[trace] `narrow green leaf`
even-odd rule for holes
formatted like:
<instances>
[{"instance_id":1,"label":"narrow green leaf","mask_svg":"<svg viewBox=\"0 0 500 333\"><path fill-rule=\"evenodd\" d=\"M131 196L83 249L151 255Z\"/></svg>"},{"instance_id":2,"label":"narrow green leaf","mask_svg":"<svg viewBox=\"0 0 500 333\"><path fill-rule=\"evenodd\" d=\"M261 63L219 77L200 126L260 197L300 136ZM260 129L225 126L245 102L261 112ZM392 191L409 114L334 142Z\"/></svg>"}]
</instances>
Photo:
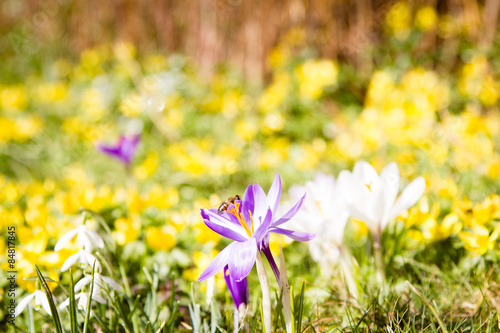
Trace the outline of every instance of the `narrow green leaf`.
<instances>
[{"instance_id":1,"label":"narrow green leaf","mask_svg":"<svg viewBox=\"0 0 500 333\"><path fill-rule=\"evenodd\" d=\"M74 284L71 267L69 271L70 276L69 301L70 320L71 326L71 333L78 333L77 326L78 328L77 318L76 303L75 299Z\"/></svg>"},{"instance_id":2,"label":"narrow green leaf","mask_svg":"<svg viewBox=\"0 0 500 333\"><path fill-rule=\"evenodd\" d=\"M94 286L94 277L96 261L98 260L95 260L93 265L92 272L92 277L90 291L87 303L86 316L84 324L84 328L83 333L87 333L88 331L89 323L90 319L90 315L91 307L92 297Z\"/></svg>"},{"instance_id":3,"label":"narrow green leaf","mask_svg":"<svg viewBox=\"0 0 500 333\"><path fill-rule=\"evenodd\" d=\"M299 311L297 319L297 333L301 333L302 318L303 308L304 297L305 287L305 282L303 282L302 285L301 291L299 304L298 311Z\"/></svg>"},{"instance_id":4,"label":"narrow green leaf","mask_svg":"<svg viewBox=\"0 0 500 333\"><path fill-rule=\"evenodd\" d=\"M34 265L37 274L40 282L46 294L49 304L53 320L56 333L61 333L63 332L61 324L57 310L57 308L54 302L53 296L44 277L36 265Z\"/></svg>"}]
</instances>

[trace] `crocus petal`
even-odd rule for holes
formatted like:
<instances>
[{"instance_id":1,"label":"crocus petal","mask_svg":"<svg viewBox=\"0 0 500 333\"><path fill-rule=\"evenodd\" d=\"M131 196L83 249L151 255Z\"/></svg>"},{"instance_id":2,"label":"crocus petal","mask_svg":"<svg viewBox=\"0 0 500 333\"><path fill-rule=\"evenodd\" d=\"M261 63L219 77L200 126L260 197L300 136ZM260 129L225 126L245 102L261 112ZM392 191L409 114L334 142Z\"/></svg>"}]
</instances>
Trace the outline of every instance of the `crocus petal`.
<instances>
[{"instance_id":1,"label":"crocus petal","mask_svg":"<svg viewBox=\"0 0 500 333\"><path fill-rule=\"evenodd\" d=\"M372 165L365 161L359 161L355 163L352 173L353 174L355 178L360 179L362 183L368 184L379 178L377 171L376 171Z\"/></svg>"},{"instance_id":2,"label":"crocus petal","mask_svg":"<svg viewBox=\"0 0 500 333\"><path fill-rule=\"evenodd\" d=\"M399 197L396 201L391 211L389 218L390 219L397 217L400 213L414 205L420 198L423 194L425 190L425 179L422 177L418 177L408 185L404 189Z\"/></svg>"},{"instance_id":3,"label":"crocus petal","mask_svg":"<svg viewBox=\"0 0 500 333\"><path fill-rule=\"evenodd\" d=\"M263 238L266 234L268 234L269 227L271 226L272 220L272 216L273 216L272 212L270 208L268 208L266 216L262 219L264 220L259 222L260 226L255 230L254 237L256 240L257 244L260 244Z\"/></svg>"},{"instance_id":4,"label":"crocus petal","mask_svg":"<svg viewBox=\"0 0 500 333\"><path fill-rule=\"evenodd\" d=\"M231 257L228 263L229 269L229 273L233 279L237 282L242 281L250 272L254 265L256 258L257 246L255 238L252 238L245 242L234 242L233 250L231 252Z\"/></svg>"},{"instance_id":5,"label":"crocus petal","mask_svg":"<svg viewBox=\"0 0 500 333\"><path fill-rule=\"evenodd\" d=\"M313 239L317 236L313 233L309 233L303 232L284 229L278 228L274 228L274 227L269 229L269 232L281 234L289 237L295 240L300 241L308 241Z\"/></svg>"},{"instance_id":6,"label":"crocus petal","mask_svg":"<svg viewBox=\"0 0 500 333\"><path fill-rule=\"evenodd\" d=\"M236 243L238 242L233 242L221 251L212 261L200 276L198 280L200 282L215 275L227 265L230 259L231 253L234 249Z\"/></svg>"},{"instance_id":7,"label":"crocus petal","mask_svg":"<svg viewBox=\"0 0 500 333\"><path fill-rule=\"evenodd\" d=\"M251 185L248 185L245 191L241 205L240 210L242 212L245 219L249 218L248 211L250 211L254 212L255 204L254 189L254 185L250 184Z\"/></svg>"},{"instance_id":8,"label":"crocus petal","mask_svg":"<svg viewBox=\"0 0 500 333\"><path fill-rule=\"evenodd\" d=\"M229 222L226 218L214 212L205 209L201 209L201 215L205 223L210 229L223 236L240 242L248 240L248 236L241 225L239 227L233 223Z\"/></svg>"},{"instance_id":9,"label":"crocus petal","mask_svg":"<svg viewBox=\"0 0 500 333\"><path fill-rule=\"evenodd\" d=\"M16 306L15 311L15 317L17 317L22 312L35 296L35 293L31 293L21 300L21 302Z\"/></svg>"},{"instance_id":10,"label":"crocus petal","mask_svg":"<svg viewBox=\"0 0 500 333\"><path fill-rule=\"evenodd\" d=\"M72 255L64 262L62 267L61 268L61 272L62 272L66 271L69 267L73 266L80 258L81 254L80 251Z\"/></svg>"},{"instance_id":11,"label":"crocus petal","mask_svg":"<svg viewBox=\"0 0 500 333\"><path fill-rule=\"evenodd\" d=\"M271 209L274 216L276 216L277 211L281 196L282 187L281 183L281 179L279 175L280 174L276 174L275 178L268 193L267 198L267 203L268 205Z\"/></svg>"},{"instance_id":12,"label":"crocus petal","mask_svg":"<svg viewBox=\"0 0 500 333\"><path fill-rule=\"evenodd\" d=\"M383 169L380 176L381 181L382 191L378 195L382 200L381 204L382 210L381 215L379 220L382 228L386 225L389 220L390 213L396 199L399 189L399 170L397 164L394 162L392 162Z\"/></svg>"},{"instance_id":13,"label":"crocus petal","mask_svg":"<svg viewBox=\"0 0 500 333\"><path fill-rule=\"evenodd\" d=\"M71 230L62 236L56 244L54 248L54 251L58 251L63 248L66 244L67 243L78 233L80 229L78 228L74 228L76 229Z\"/></svg>"},{"instance_id":14,"label":"crocus petal","mask_svg":"<svg viewBox=\"0 0 500 333\"><path fill-rule=\"evenodd\" d=\"M262 188L259 184L255 184L253 187L253 192L255 203L254 209L252 213L253 213L254 224L256 223L256 219L258 219L258 217L262 217L266 215L268 206L267 201L266 194ZM245 217L245 221L250 221L250 217L246 218L246 215ZM245 214L245 212L242 213ZM259 226L254 226L257 227Z\"/></svg>"},{"instance_id":15,"label":"crocus petal","mask_svg":"<svg viewBox=\"0 0 500 333\"><path fill-rule=\"evenodd\" d=\"M236 307L238 310L241 304L248 304L249 292L246 278L241 281L242 282L237 282L233 279L231 277L228 272L228 267L227 264L224 268L224 276L228 289L229 289Z\"/></svg>"},{"instance_id":16,"label":"crocus petal","mask_svg":"<svg viewBox=\"0 0 500 333\"><path fill-rule=\"evenodd\" d=\"M304 193L304 194L300 200L286 213L279 219L272 224L273 228L280 225L290 220L298 212L302 205L306 195L306 193Z\"/></svg>"}]
</instances>

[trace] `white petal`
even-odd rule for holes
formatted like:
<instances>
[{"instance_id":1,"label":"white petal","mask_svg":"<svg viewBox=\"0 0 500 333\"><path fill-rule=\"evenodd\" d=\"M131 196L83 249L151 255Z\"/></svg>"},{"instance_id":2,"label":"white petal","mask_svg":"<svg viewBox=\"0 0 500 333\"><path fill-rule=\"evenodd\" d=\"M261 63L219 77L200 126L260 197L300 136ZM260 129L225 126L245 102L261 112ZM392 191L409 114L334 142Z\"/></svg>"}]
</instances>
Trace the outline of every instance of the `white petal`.
<instances>
[{"instance_id":1,"label":"white petal","mask_svg":"<svg viewBox=\"0 0 500 333\"><path fill-rule=\"evenodd\" d=\"M69 298L67 299L58 306L59 310L62 310L68 306L69 306L69 302L70 300Z\"/></svg>"},{"instance_id":2,"label":"white petal","mask_svg":"<svg viewBox=\"0 0 500 333\"><path fill-rule=\"evenodd\" d=\"M101 271L101 265L99 261L95 256L90 253L89 253L86 251L82 251L86 259L86 262L92 267L94 264L95 261L96 265L96 270L97 272Z\"/></svg>"},{"instance_id":3,"label":"white petal","mask_svg":"<svg viewBox=\"0 0 500 333\"><path fill-rule=\"evenodd\" d=\"M17 317L26 307L29 303L35 296L35 294L36 292L33 293L28 295L24 298L21 301L16 307L15 310L15 316Z\"/></svg>"},{"instance_id":4,"label":"white petal","mask_svg":"<svg viewBox=\"0 0 500 333\"><path fill-rule=\"evenodd\" d=\"M80 251L72 255L66 260L61 268L61 272L62 272L66 271L69 267L73 266L80 258Z\"/></svg>"},{"instance_id":5,"label":"white petal","mask_svg":"<svg viewBox=\"0 0 500 333\"><path fill-rule=\"evenodd\" d=\"M74 288L75 292L81 290L83 286L84 286L90 283L91 279L86 276L84 276L81 280L76 283Z\"/></svg>"},{"instance_id":6,"label":"white petal","mask_svg":"<svg viewBox=\"0 0 500 333\"><path fill-rule=\"evenodd\" d=\"M401 194L394 205L391 211L389 218L390 219L397 217L400 213L414 205L420 198L423 194L425 190L425 180L423 177L419 177L413 181L408 185L406 187Z\"/></svg>"},{"instance_id":7,"label":"white petal","mask_svg":"<svg viewBox=\"0 0 500 333\"><path fill-rule=\"evenodd\" d=\"M369 183L374 181L379 178L377 171L374 169L372 165L367 162L363 161L358 161L360 162L355 163L355 165L352 172L353 176L358 179L362 182L366 184L370 184Z\"/></svg>"},{"instance_id":8,"label":"white petal","mask_svg":"<svg viewBox=\"0 0 500 333\"><path fill-rule=\"evenodd\" d=\"M86 311L88 297L87 294L83 293L81 293L80 296L81 296L78 303L77 308L80 310Z\"/></svg>"},{"instance_id":9,"label":"white petal","mask_svg":"<svg viewBox=\"0 0 500 333\"><path fill-rule=\"evenodd\" d=\"M90 252L92 252L94 247L94 246L92 242L85 233L81 232L80 232L77 237L77 239L83 246L85 251Z\"/></svg>"},{"instance_id":10,"label":"white petal","mask_svg":"<svg viewBox=\"0 0 500 333\"><path fill-rule=\"evenodd\" d=\"M41 289L35 298L35 307L39 301L40 302L42 307L45 311L47 314L52 315L50 307L47 296L46 295Z\"/></svg>"},{"instance_id":11,"label":"white petal","mask_svg":"<svg viewBox=\"0 0 500 333\"><path fill-rule=\"evenodd\" d=\"M54 251L58 251L63 248L66 243L67 243L78 233L79 229L80 228L76 228L72 230L71 230L61 237L54 247Z\"/></svg>"},{"instance_id":12,"label":"white petal","mask_svg":"<svg viewBox=\"0 0 500 333\"><path fill-rule=\"evenodd\" d=\"M97 294L93 294L92 299L93 300L99 303L104 304L106 303L106 300L101 296Z\"/></svg>"},{"instance_id":13,"label":"white petal","mask_svg":"<svg viewBox=\"0 0 500 333\"><path fill-rule=\"evenodd\" d=\"M380 179L382 188L380 194L383 199L381 203L382 205L382 210L380 218L381 227L384 228L387 224L389 220L391 210L394 205L399 189L399 179L400 181L399 170L397 164L393 162L388 165L382 170Z\"/></svg>"},{"instance_id":14,"label":"white petal","mask_svg":"<svg viewBox=\"0 0 500 333\"><path fill-rule=\"evenodd\" d=\"M99 248L104 248L104 244L103 240L100 236L99 234L92 230L90 230L86 228L83 232L94 245Z\"/></svg>"},{"instance_id":15,"label":"white petal","mask_svg":"<svg viewBox=\"0 0 500 333\"><path fill-rule=\"evenodd\" d=\"M114 280L106 276L101 276L102 280L108 284L109 285L116 290L120 290L121 288L121 286Z\"/></svg>"}]
</instances>

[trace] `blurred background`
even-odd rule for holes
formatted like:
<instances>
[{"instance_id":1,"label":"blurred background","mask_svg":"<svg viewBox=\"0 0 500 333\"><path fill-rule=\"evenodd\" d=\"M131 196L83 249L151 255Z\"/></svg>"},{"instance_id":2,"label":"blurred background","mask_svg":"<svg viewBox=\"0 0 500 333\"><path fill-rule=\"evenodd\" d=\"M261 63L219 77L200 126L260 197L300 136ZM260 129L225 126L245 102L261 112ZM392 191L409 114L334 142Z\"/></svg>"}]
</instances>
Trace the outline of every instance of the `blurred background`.
<instances>
[{"instance_id":1,"label":"blurred background","mask_svg":"<svg viewBox=\"0 0 500 333\"><path fill-rule=\"evenodd\" d=\"M301 0L273 1L213 0L173 1L165 0L143 1L121 0L105 2L93 0L85 1L50 0L46 1L27 0L23 1L4 0L0 8L0 32L3 37L0 46L4 57L24 55L42 60L52 57L78 57L83 50L116 41L125 41L134 45L141 54L156 52L168 53L179 52L192 57L203 73L211 73L215 65L229 63L245 73L249 78L261 78L270 73L269 54L281 42L294 47L291 51L311 47L322 57L341 59L355 65L358 70L369 71L380 62L377 46L385 40L385 32L389 32L397 39L415 42L411 49L421 55L439 49L442 65L454 66L459 55L459 39L488 51L492 46L498 25L499 2L495 0L474 1L470 0L424 0L401 2L394 8L395 1L365 0L354 1L340 0L305 1ZM414 27L426 35L416 42L410 35Z\"/></svg>"}]
</instances>

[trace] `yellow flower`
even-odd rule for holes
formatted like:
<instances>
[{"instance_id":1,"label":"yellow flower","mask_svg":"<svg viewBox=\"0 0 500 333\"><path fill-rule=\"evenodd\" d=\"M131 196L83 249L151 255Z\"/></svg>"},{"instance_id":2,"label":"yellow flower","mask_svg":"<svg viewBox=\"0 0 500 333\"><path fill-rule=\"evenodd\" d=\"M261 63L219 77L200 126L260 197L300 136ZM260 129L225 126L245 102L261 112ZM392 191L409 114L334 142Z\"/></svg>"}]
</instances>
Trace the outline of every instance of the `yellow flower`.
<instances>
[{"instance_id":1,"label":"yellow flower","mask_svg":"<svg viewBox=\"0 0 500 333\"><path fill-rule=\"evenodd\" d=\"M459 237L465 244L465 248L473 254L476 255L481 255L485 253L490 249L494 248L496 241L500 234L500 224L497 225L490 234L487 228L482 225L474 223L474 224L470 226L471 232L464 231L459 233Z\"/></svg>"},{"instance_id":2,"label":"yellow flower","mask_svg":"<svg viewBox=\"0 0 500 333\"><path fill-rule=\"evenodd\" d=\"M171 226L164 226L160 228L156 227L150 227L146 228L146 241L149 246L154 250L160 250L167 251L175 247L176 243L175 236L177 231Z\"/></svg>"},{"instance_id":3,"label":"yellow flower","mask_svg":"<svg viewBox=\"0 0 500 333\"><path fill-rule=\"evenodd\" d=\"M22 110L26 109L28 102L27 94L25 87L21 85L15 86L0 87L0 108L6 109L10 111L15 111Z\"/></svg>"},{"instance_id":4,"label":"yellow flower","mask_svg":"<svg viewBox=\"0 0 500 333\"><path fill-rule=\"evenodd\" d=\"M438 17L434 7L428 5L422 7L417 11L415 20L415 24L417 28L418 29L425 32L431 30L435 28L437 24Z\"/></svg>"},{"instance_id":5,"label":"yellow flower","mask_svg":"<svg viewBox=\"0 0 500 333\"><path fill-rule=\"evenodd\" d=\"M123 217L116 219L114 223L115 229L112 234L114 239L118 245L124 245L129 242L136 240L138 237L141 226L140 217L137 215L133 214L127 218Z\"/></svg>"},{"instance_id":6,"label":"yellow flower","mask_svg":"<svg viewBox=\"0 0 500 333\"><path fill-rule=\"evenodd\" d=\"M135 168L134 169L134 175L139 179L145 180L155 173L158 167L160 160L158 153L153 151L149 151L147 155L143 162Z\"/></svg>"},{"instance_id":7,"label":"yellow flower","mask_svg":"<svg viewBox=\"0 0 500 333\"><path fill-rule=\"evenodd\" d=\"M385 19L386 26L388 30L396 39L400 40L404 40L409 36L410 32L411 16L410 9L408 3L401 1L399 1L392 6L389 11Z\"/></svg>"},{"instance_id":8,"label":"yellow flower","mask_svg":"<svg viewBox=\"0 0 500 333\"><path fill-rule=\"evenodd\" d=\"M332 60L309 60L298 67L299 87L299 93L303 98L312 99L318 99L323 92L324 87L337 83L338 67Z\"/></svg>"},{"instance_id":9,"label":"yellow flower","mask_svg":"<svg viewBox=\"0 0 500 333\"><path fill-rule=\"evenodd\" d=\"M153 206L161 209L165 209L173 206L177 204L179 199L179 195L177 189L173 187L169 188L165 190L159 185L154 185L148 193L144 201L147 202L147 206Z\"/></svg>"}]
</instances>

